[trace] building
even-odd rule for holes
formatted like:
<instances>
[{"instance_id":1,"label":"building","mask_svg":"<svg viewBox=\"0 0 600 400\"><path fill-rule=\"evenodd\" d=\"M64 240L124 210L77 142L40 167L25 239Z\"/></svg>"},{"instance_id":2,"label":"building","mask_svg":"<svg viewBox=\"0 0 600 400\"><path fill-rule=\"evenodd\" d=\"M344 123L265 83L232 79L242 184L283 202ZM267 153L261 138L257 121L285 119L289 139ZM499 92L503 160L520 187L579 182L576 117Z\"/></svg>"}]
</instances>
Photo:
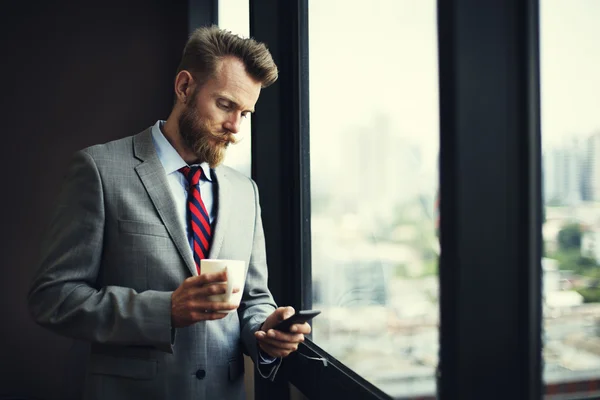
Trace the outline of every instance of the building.
<instances>
[{"instance_id":1,"label":"building","mask_svg":"<svg viewBox=\"0 0 600 400\"><path fill-rule=\"evenodd\" d=\"M577 140L563 146L546 151L543 156L543 193L546 204L555 205L578 205L583 199L582 180L584 168L584 164L587 154L581 150Z\"/></svg>"},{"instance_id":2,"label":"building","mask_svg":"<svg viewBox=\"0 0 600 400\"><path fill-rule=\"evenodd\" d=\"M587 138L586 142L582 172L582 190L583 200L588 201L600 201L600 132L596 132Z\"/></svg>"}]
</instances>

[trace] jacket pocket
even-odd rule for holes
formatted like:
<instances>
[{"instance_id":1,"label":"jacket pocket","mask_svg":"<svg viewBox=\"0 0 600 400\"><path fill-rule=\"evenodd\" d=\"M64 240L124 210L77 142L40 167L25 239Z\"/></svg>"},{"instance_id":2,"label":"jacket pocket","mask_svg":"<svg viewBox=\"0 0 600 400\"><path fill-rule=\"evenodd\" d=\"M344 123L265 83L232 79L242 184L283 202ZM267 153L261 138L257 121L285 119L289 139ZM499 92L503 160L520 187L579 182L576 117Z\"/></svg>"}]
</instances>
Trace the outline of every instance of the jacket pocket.
<instances>
[{"instance_id":1,"label":"jacket pocket","mask_svg":"<svg viewBox=\"0 0 600 400\"><path fill-rule=\"evenodd\" d=\"M234 381L238 379L244 372L244 362L243 357L237 359L229 360L229 379L230 381Z\"/></svg>"},{"instance_id":2,"label":"jacket pocket","mask_svg":"<svg viewBox=\"0 0 600 400\"><path fill-rule=\"evenodd\" d=\"M158 365L158 360L129 358L92 354L90 360L90 373L92 374L116 376L134 379L145 380L152 379L157 375Z\"/></svg>"},{"instance_id":3,"label":"jacket pocket","mask_svg":"<svg viewBox=\"0 0 600 400\"><path fill-rule=\"evenodd\" d=\"M165 237L169 237L168 231L164 225L146 223L137 221L125 220L118 220L118 227L120 232L133 234Z\"/></svg>"}]
</instances>

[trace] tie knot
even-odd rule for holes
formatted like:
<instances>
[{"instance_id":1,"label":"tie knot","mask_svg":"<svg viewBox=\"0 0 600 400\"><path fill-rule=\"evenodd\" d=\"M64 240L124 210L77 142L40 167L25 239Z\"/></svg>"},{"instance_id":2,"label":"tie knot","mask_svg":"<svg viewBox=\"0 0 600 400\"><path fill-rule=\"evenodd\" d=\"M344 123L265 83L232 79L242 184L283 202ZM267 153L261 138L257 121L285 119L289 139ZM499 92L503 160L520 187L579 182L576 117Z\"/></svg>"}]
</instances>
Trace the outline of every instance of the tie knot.
<instances>
[{"instance_id":1,"label":"tie knot","mask_svg":"<svg viewBox=\"0 0 600 400\"><path fill-rule=\"evenodd\" d=\"M197 185L202 175L202 171L201 167L197 166L191 167L186 166L179 169L179 171L183 173L183 174L186 178L190 186L194 186Z\"/></svg>"}]
</instances>

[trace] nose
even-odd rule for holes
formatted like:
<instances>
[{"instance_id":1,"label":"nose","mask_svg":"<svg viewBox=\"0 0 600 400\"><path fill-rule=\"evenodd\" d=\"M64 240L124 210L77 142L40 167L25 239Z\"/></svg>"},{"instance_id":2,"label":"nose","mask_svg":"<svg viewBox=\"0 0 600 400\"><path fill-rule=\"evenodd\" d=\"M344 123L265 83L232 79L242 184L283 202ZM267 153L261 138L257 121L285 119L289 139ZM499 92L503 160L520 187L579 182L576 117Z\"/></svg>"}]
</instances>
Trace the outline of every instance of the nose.
<instances>
[{"instance_id":1,"label":"nose","mask_svg":"<svg viewBox=\"0 0 600 400\"><path fill-rule=\"evenodd\" d=\"M236 113L232 113L229 117L229 119L225 121L224 126L225 129L230 132L234 134L239 133L242 118L240 114Z\"/></svg>"}]
</instances>

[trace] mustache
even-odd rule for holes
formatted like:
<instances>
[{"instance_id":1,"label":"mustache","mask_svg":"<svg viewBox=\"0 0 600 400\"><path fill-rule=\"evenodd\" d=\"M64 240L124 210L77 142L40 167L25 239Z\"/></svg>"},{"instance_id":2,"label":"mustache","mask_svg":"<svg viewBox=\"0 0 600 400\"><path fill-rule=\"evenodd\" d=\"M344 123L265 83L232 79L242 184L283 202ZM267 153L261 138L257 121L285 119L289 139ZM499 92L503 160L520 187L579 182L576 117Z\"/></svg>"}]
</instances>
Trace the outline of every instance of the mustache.
<instances>
[{"instance_id":1,"label":"mustache","mask_svg":"<svg viewBox=\"0 0 600 400\"><path fill-rule=\"evenodd\" d=\"M239 141L238 140L233 133L229 132L210 132L212 138L216 141L227 145L231 144L235 144Z\"/></svg>"}]
</instances>

